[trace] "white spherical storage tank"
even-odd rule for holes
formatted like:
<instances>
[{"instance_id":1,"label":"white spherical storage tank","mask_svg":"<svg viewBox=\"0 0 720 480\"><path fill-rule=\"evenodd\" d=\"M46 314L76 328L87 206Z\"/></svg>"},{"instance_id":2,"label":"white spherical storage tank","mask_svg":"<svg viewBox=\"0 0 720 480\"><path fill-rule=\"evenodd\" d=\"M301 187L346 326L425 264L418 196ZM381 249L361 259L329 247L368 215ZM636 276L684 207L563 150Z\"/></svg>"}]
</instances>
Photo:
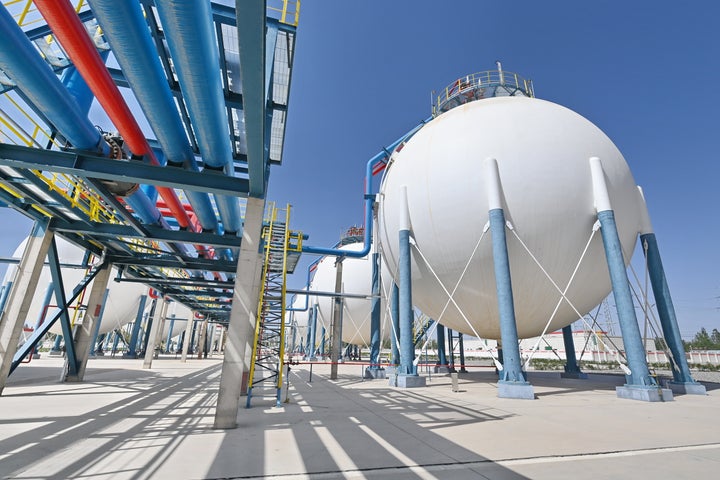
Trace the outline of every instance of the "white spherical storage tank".
<instances>
[{"instance_id":1,"label":"white spherical storage tank","mask_svg":"<svg viewBox=\"0 0 720 480\"><path fill-rule=\"evenodd\" d=\"M475 101L453 108L425 125L391 158L379 191L378 236L384 263L397 281L398 232L405 203L402 190L406 189L411 233L416 245L411 247L413 304L427 314L456 331L492 339L500 338L491 231L486 230L489 217L486 158L497 160L505 218L510 226L506 232L518 336L523 339L541 334L549 321L548 331L556 330L579 319L569 301L582 316L599 303L612 290L600 232L592 230L597 220L589 158L595 156L601 160L626 262L631 258L641 220L642 204L634 179L620 151L602 131L577 113L551 102L525 97L501 97ZM566 301L560 293L566 289Z\"/></svg>"},{"instance_id":2,"label":"white spherical storage tank","mask_svg":"<svg viewBox=\"0 0 720 480\"><path fill-rule=\"evenodd\" d=\"M118 283L111 280L107 285L110 291L104 311L99 333L106 333L135 320L140 301L140 297L148 293L148 286L136 283ZM46 307L43 302L47 288L52 279L49 266L44 266L38 281L37 286L28 314L26 322L30 327L34 327L43 309L47 309L44 320L50 320L57 310L54 306L58 304L53 295L50 301L51 307ZM56 235L55 239L61 264L80 265L83 259L84 250L66 240ZM85 276L86 270L81 268L61 267L63 282L66 298L70 298L74 288ZM13 280L18 266L12 265L8 269L4 278L3 284ZM17 258L21 257L27 242L26 238L16 249L13 256ZM71 321L75 318L79 321L82 317L82 311L75 315L75 308L70 308L69 313ZM50 331L57 334L62 334L62 328L58 320ZM92 282L86 289L84 302L87 298L92 287ZM149 299L146 305L146 312L150 304ZM178 333L184 327L178 326ZM72 305L78 305L76 300Z\"/></svg>"},{"instance_id":3,"label":"white spherical storage tank","mask_svg":"<svg viewBox=\"0 0 720 480\"><path fill-rule=\"evenodd\" d=\"M343 298L343 307L342 342L363 346L369 346L371 338L371 300L360 298ZM361 258L352 258L346 257L343 261L342 292L347 294L364 295L370 296L372 292L372 266L371 255ZM336 279L336 257L325 257L319 263L311 284L310 291L325 292L334 292ZM318 306L318 314L317 338L320 339L320 329L323 325L329 332L331 326L333 307L333 297L317 296L311 299L311 306L315 301ZM340 250L353 251L359 251L363 249L363 243L355 243L341 246ZM381 320L381 339L389 339L389 333L386 327L387 322Z\"/></svg>"}]
</instances>

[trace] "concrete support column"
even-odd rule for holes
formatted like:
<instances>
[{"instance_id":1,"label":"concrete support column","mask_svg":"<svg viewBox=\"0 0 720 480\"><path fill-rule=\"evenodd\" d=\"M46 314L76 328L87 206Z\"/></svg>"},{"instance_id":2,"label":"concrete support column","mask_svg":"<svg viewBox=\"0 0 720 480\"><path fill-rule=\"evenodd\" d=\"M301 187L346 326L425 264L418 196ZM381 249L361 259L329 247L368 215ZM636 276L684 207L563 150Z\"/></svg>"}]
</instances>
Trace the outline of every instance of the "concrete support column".
<instances>
[{"instance_id":1,"label":"concrete support column","mask_svg":"<svg viewBox=\"0 0 720 480\"><path fill-rule=\"evenodd\" d=\"M380 280L380 257L378 253L374 252L371 257L372 261L372 280L371 321L370 355L369 359L370 365L366 370L365 375L366 378L385 378L385 369L380 367L381 333L381 314L380 293L381 289Z\"/></svg>"},{"instance_id":2,"label":"concrete support column","mask_svg":"<svg viewBox=\"0 0 720 480\"><path fill-rule=\"evenodd\" d=\"M208 339L209 319L206 317L202 323L201 326L200 336L198 342L198 347L197 358L202 359L203 357L207 358L207 353L208 349L207 342Z\"/></svg>"},{"instance_id":3,"label":"concrete support column","mask_svg":"<svg viewBox=\"0 0 720 480\"><path fill-rule=\"evenodd\" d=\"M153 318L149 318L148 323L152 322L149 328L148 342L147 342L144 356L143 369L151 369L154 357L156 348L159 344L161 340L164 325L164 321L170 301L166 300L162 292L157 300L160 305L159 314Z\"/></svg>"},{"instance_id":4,"label":"concrete support column","mask_svg":"<svg viewBox=\"0 0 720 480\"><path fill-rule=\"evenodd\" d=\"M128 350L124 356L128 358L137 358L137 345L147 299L147 295L142 295L140 298L138 309L131 333L131 334L128 346Z\"/></svg>"},{"instance_id":5,"label":"concrete support column","mask_svg":"<svg viewBox=\"0 0 720 480\"><path fill-rule=\"evenodd\" d=\"M525 374L522 370L520 356L509 260L506 239L506 222L503 208L502 189L497 161L493 158L487 158L485 165L489 207L489 219L492 242L493 259L498 305L501 339L503 347L504 362L498 383L498 397L509 398L534 399L534 391L532 387L526 380Z\"/></svg>"},{"instance_id":6,"label":"concrete support column","mask_svg":"<svg viewBox=\"0 0 720 480\"><path fill-rule=\"evenodd\" d=\"M672 356L670 360L674 380L666 385L675 393L684 393L706 395L706 388L694 380L690 371L681 337L674 307L667 282L656 238L654 233L647 233L639 236L647 259L649 274L658 313L664 338Z\"/></svg>"},{"instance_id":7,"label":"concrete support column","mask_svg":"<svg viewBox=\"0 0 720 480\"><path fill-rule=\"evenodd\" d=\"M76 326L73 340L77 357L76 360L77 364L75 368L64 368L66 373L63 379L66 382L82 382L89 357L95 346L95 339L101 320L104 308L107 298L107 288L111 273L111 265L104 264L95 278L88 299L87 308L83 316L82 322ZM72 360L67 357L66 364Z\"/></svg>"},{"instance_id":8,"label":"concrete support column","mask_svg":"<svg viewBox=\"0 0 720 480\"><path fill-rule=\"evenodd\" d=\"M23 327L27 320L28 313L46 257L53 239L53 232L47 229L45 223L36 222L25 248L22 258L19 263L13 287L10 291L4 309L0 317L0 395L4 390Z\"/></svg>"},{"instance_id":9,"label":"concrete support column","mask_svg":"<svg viewBox=\"0 0 720 480\"><path fill-rule=\"evenodd\" d=\"M630 373L626 375L626 385L616 388L617 397L648 401L661 401L672 400L672 394L670 390L659 389L654 379L650 376L646 358L646 352L638 325L626 271L626 267L608 191L606 185L604 172L599 158L593 156L590 160L595 206L600 226L616 306L627 360Z\"/></svg>"},{"instance_id":10,"label":"concrete support column","mask_svg":"<svg viewBox=\"0 0 720 480\"><path fill-rule=\"evenodd\" d=\"M229 323L215 418L214 428L235 428L241 393L246 392L250 366L259 299L262 263L260 250L265 203L263 199L249 197L247 201L242 238L236 274L235 285Z\"/></svg>"},{"instance_id":11,"label":"concrete support column","mask_svg":"<svg viewBox=\"0 0 720 480\"><path fill-rule=\"evenodd\" d=\"M342 361L342 332L343 310L344 303L343 298L338 295L342 293L342 285L343 257L338 257L335 264L336 270L335 293L337 296L333 297L333 308L331 324L331 339L330 352L331 368L330 379L333 380L337 379L338 373L338 362Z\"/></svg>"},{"instance_id":12,"label":"concrete support column","mask_svg":"<svg viewBox=\"0 0 720 480\"><path fill-rule=\"evenodd\" d=\"M572 325L567 326L562 328L563 338L566 355L566 363L564 367L564 371L561 375L561 378L588 379L588 375L581 371L577 362L574 342L572 330Z\"/></svg>"},{"instance_id":13,"label":"concrete support column","mask_svg":"<svg viewBox=\"0 0 720 480\"><path fill-rule=\"evenodd\" d=\"M435 368L435 373L448 373L450 372L446 355L445 334L445 328L442 324L438 324L436 330L437 351L438 355L438 362Z\"/></svg>"}]
</instances>

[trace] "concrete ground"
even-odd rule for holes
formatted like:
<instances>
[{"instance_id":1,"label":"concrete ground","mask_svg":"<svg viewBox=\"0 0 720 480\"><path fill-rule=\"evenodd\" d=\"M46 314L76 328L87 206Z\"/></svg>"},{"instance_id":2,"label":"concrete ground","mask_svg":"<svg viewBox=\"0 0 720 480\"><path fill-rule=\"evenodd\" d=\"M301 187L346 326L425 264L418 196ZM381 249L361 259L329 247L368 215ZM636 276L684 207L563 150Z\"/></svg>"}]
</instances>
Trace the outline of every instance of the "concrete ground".
<instances>
[{"instance_id":1,"label":"concrete ground","mask_svg":"<svg viewBox=\"0 0 720 480\"><path fill-rule=\"evenodd\" d=\"M329 381L329 366L314 364L311 378L308 364L292 367L288 401L277 408L273 399L255 395L252 408L239 410L237 430L214 430L212 426L222 359L190 360L185 364L171 357L156 359L151 370L142 370L142 360L91 359L84 383L60 384L61 359L42 358L17 368L0 399L0 477L18 479L248 479L257 478L294 479L526 479L716 478L720 469L720 384L707 383L708 396L677 395L672 403L648 403L617 399L613 388L623 380L616 376L594 376L589 380L560 380L557 373L529 373L538 399L516 400L496 398L496 378L491 371L460 374L459 392L452 392L450 377L433 375L424 388L402 390L388 387L387 380L362 381L360 365L342 365L338 381Z\"/></svg>"}]
</instances>

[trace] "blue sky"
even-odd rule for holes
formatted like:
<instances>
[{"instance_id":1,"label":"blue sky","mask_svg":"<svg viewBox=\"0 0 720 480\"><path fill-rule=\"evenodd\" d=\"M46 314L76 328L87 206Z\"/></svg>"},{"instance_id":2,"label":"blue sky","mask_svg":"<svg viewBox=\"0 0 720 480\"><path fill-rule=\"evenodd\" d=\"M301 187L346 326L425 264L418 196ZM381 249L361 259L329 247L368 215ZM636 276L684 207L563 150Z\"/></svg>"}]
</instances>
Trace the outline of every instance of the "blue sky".
<instances>
[{"instance_id":1,"label":"blue sky","mask_svg":"<svg viewBox=\"0 0 720 480\"><path fill-rule=\"evenodd\" d=\"M430 91L440 89L461 75L495 68L495 60L501 60L505 69L533 79L537 97L569 107L599 126L623 152L637 183L644 188L683 335L690 336L702 326L720 329L720 280L716 272L720 257L715 245L720 229L716 208L720 203L718 187L720 140L720 90L717 86L720 75L720 4L710 0L687 2L637 0L632 2L556 0L542 2L523 0L513 2L400 0L386 1L304 0L301 5L283 165L271 170L269 200L293 204L292 227L310 235L309 244L330 247L347 227L363 223L362 191L365 161L430 115ZM17 243L28 234L31 224L18 214L0 208L0 219L4 231L0 243L0 256L9 256ZM304 266L314 258L307 256L289 283L297 289L304 283Z\"/></svg>"}]
</instances>

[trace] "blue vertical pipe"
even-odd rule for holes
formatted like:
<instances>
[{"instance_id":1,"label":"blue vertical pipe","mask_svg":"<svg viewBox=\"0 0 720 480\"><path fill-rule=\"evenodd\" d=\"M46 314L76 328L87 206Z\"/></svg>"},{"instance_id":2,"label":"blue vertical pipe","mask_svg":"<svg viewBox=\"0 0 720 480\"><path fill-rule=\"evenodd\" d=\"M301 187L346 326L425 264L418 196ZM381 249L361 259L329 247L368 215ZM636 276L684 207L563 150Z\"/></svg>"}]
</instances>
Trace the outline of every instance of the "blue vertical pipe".
<instances>
[{"instance_id":1,"label":"blue vertical pipe","mask_svg":"<svg viewBox=\"0 0 720 480\"><path fill-rule=\"evenodd\" d=\"M566 356L566 362L564 369L565 373L581 373L580 369L577 362L572 329L572 325L569 325L562 328L563 339Z\"/></svg>"},{"instance_id":2,"label":"blue vertical pipe","mask_svg":"<svg viewBox=\"0 0 720 480\"><path fill-rule=\"evenodd\" d=\"M391 319L393 331L391 337L391 354L392 358L391 361L392 365L397 366L400 364L399 337L400 328L399 295L399 287L393 281L392 292L391 291L390 309Z\"/></svg>"},{"instance_id":3,"label":"blue vertical pipe","mask_svg":"<svg viewBox=\"0 0 720 480\"><path fill-rule=\"evenodd\" d=\"M109 289L106 289L104 294L100 311L95 321L92 341L90 343L92 349L89 353L94 354L98 350L103 351L101 346L96 347L97 340L101 323L103 317L109 294Z\"/></svg>"},{"instance_id":4,"label":"blue vertical pipe","mask_svg":"<svg viewBox=\"0 0 720 480\"><path fill-rule=\"evenodd\" d=\"M441 367L447 367L448 365L446 356L445 339L445 327L438 323L436 331L437 340L438 363L437 365Z\"/></svg>"},{"instance_id":5,"label":"blue vertical pipe","mask_svg":"<svg viewBox=\"0 0 720 480\"><path fill-rule=\"evenodd\" d=\"M601 227L601 231L619 322L621 329L625 351L629 367L631 371L630 375L626 375L628 385L637 386L651 386L657 384L650 375L646 361L646 354L638 324L628 280L613 210L604 210L597 213Z\"/></svg>"},{"instance_id":6,"label":"blue vertical pipe","mask_svg":"<svg viewBox=\"0 0 720 480\"><path fill-rule=\"evenodd\" d=\"M127 356L131 358L136 358L137 356L136 348L145 308L147 299L147 295L142 295L140 298L140 302L131 334L130 340L129 342Z\"/></svg>"},{"instance_id":7,"label":"blue vertical pipe","mask_svg":"<svg viewBox=\"0 0 720 480\"><path fill-rule=\"evenodd\" d=\"M379 368L381 340L380 324L381 326L380 295L379 255L377 252L372 254L372 282L371 319L370 330L371 334L370 343L370 368L375 369Z\"/></svg>"},{"instance_id":8,"label":"blue vertical pipe","mask_svg":"<svg viewBox=\"0 0 720 480\"><path fill-rule=\"evenodd\" d=\"M641 234L640 238L647 260L650 279L663 333L666 343L672 354L671 364L678 368L672 368L674 382L683 383L697 383L692 377L686 357L672 300L665 274L656 238L654 233Z\"/></svg>"},{"instance_id":9,"label":"blue vertical pipe","mask_svg":"<svg viewBox=\"0 0 720 480\"><path fill-rule=\"evenodd\" d=\"M64 70L61 76L61 82L67 89L70 94L76 101L81 111L86 115L89 113L94 96L92 91L75 66L71 65ZM110 51L108 50L102 50L99 53L103 61L107 61Z\"/></svg>"},{"instance_id":10,"label":"blue vertical pipe","mask_svg":"<svg viewBox=\"0 0 720 480\"><path fill-rule=\"evenodd\" d=\"M165 353L170 353L171 347L171 343L173 335L172 336L175 322L176 315L174 312L170 317L170 321L169 325L168 334L166 340L166 346Z\"/></svg>"},{"instance_id":11,"label":"blue vertical pipe","mask_svg":"<svg viewBox=\"0 0 720 480\"><path fill-rule=\"evenodd\" d=\"M500 375L500 382L509 382L526 383L525 375L522 371L519 350L517 329L514 308L514 303L505 231L505 218L503 209L497 208L489 211L489 217L492 240L493 258L500 323L500 327L504 361L502 371Z\"/></svg>"}]
</instances>

